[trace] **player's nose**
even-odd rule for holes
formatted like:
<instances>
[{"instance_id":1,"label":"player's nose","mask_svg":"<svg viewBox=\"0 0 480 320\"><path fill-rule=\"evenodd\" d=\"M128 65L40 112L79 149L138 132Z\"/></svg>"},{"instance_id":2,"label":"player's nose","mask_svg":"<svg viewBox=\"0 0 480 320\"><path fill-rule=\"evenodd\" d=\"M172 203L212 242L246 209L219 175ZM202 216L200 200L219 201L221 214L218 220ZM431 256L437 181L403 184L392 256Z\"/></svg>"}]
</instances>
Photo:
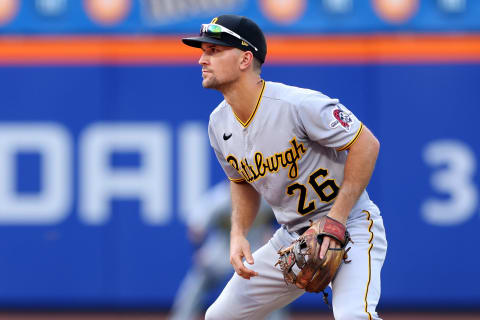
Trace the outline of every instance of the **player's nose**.
<instances>
[{"instance_id":1,"label":"player's nose","mask_svg":"<svg viewBox=\"0 0 480 320\"><path fill-rule=\"evenodd\" d=\"M198 63L201 65L204 65L208 63L208 60L205 54L205 52L203 52L199 59Z\"/></svg>"}]
</instances>

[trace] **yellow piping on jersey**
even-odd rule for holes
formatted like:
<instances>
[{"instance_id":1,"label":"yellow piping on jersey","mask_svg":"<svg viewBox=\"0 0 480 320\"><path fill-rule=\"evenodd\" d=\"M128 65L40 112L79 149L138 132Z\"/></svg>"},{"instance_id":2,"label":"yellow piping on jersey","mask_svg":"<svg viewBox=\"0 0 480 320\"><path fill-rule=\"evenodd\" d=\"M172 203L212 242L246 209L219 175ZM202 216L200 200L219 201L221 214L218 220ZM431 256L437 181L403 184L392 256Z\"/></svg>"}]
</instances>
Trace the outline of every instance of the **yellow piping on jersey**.
<instances>
[{"instance_id":1,"label":"yellow piping on jersey","mask_svg":"<svg viewBox=\"0 0 480 320\"><path fill-rule=\"evenodd\" d=\"M368 279L366 287L365 295L364 299L365 305L365 311L368 316L368 320L372 320L372 316L371 315L368 311L368 302L367 298L371 279L371 251L373 247L373 243L372 242L374 235L371 229L373 225L373 220L371 220L369 211L363 210L362 212L366 213L367 217L367 221L369 221L369 225L368 230L370 234L370 238L368 242L370 245L368 251Z\"/></svg>"},{"instance_id":2,"label":"yellow piping on jersey","mask_svg":"<svg viewBox=\"0 0 480 320\"><path fill-rule=\"evenodd\" d=\"M246 128L250 124L254 117L257 111L263 96L263 93L265 88L265 84L266 84L264 80L260 80L263 82L263 85L258 99L256 104L255 108L252 113L248 119L245 123L233 112L236 118L241 124L242 126Z\"/></svg>"},{"instance_id":3,"label":"yellow piping on jersey","mask_svg":"<svg viewBox=\"0 0 480 320\"><path fill-rule=\"evenodd\" d=\"M360 123L360 126L356 134L352 140L344 146L340 148L337 149L337 151L342 151L347 149L353 145L353 144L358 138L363 129L363 123Z\"/></svg>"},{"instance_id":4,"label":"yellow piping on jersey","mask_svg":"<svg viewBox=\"0 0 480 320\"><path fill-rule=\"evenodd\" d=\"M236 183L244 182L246 180L243 178L232 178L228 177L229 180Z\"/></svg>"}]
</instances>

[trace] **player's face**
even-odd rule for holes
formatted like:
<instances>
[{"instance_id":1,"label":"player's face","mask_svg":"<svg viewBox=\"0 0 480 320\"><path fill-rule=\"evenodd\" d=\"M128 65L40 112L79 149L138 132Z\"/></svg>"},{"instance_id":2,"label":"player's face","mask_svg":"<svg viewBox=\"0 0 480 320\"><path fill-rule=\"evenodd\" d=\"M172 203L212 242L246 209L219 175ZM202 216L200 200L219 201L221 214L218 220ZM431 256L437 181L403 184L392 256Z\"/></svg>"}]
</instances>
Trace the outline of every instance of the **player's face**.
<instances>
[{"instance_id":1,"label":"player's face","mask_svg":"<svg viewBox=\"0 0 480 320\"><path fill-rule=\"evenodd\" d=\"M241 60L240 56L242 52L241 50L234 48L206 43L202 43L202 50L203 52L199 60L199 64L202 65L202 74L203 80L201 85L205 88L220 89L236 81L239 76L239 70L238 65Z\"/></svg>"}]
</instances>

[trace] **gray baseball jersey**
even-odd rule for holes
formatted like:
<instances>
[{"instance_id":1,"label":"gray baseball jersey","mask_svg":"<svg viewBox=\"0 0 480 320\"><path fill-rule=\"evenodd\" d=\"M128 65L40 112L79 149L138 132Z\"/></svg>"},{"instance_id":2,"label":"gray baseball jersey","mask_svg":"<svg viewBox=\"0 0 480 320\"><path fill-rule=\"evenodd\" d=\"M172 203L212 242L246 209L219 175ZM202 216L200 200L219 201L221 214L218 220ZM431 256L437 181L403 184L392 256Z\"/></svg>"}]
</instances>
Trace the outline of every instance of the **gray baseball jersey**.
<instances>
[{"instance_id":1,"label":"gray baseball jersey","mask_svg":"<svg viewBox=\"0 0 480 320\"><path fill-rule=\"evenodd\" d=\"M345 162L347 155L347 148L353 144L362 130L363 125L353 114L336 99L330 98L319 92L286 85L279 83L263 81L263 88L254 111L245 123L238 118L224 99L212 113L209 122L209 138L220 163L229 179L236 182L245 181L251 184L271 206L278 222L292 231L309 224L308 220L314 216L327 214L333 204L343 180ZM365 190L355 206L368 207L370 200Z\"/></svg>"}]
</instances>

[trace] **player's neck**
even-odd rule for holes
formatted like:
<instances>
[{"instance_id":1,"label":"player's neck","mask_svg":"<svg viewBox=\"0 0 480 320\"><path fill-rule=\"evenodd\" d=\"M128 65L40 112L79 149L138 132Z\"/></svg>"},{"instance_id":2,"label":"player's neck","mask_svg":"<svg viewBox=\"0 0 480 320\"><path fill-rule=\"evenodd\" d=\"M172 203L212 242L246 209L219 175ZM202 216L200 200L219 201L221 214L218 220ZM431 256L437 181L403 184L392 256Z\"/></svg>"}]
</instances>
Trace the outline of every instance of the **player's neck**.
<instances>
[{"instance_id":1,"label":"player's neck","mask_svg":"<svg viewBox=\"0 0 480 320\"><path fill-rule=\"evenodd\" d=\"M249 119L255 108L259 98L261 92L263 87L263 83L262 79L258 76L254 77L242 79L238 81L232 86L226 90L222 92L226 101L231 107L236 116L243 122L245 122Z\"/></svg>"}]
</instances>

